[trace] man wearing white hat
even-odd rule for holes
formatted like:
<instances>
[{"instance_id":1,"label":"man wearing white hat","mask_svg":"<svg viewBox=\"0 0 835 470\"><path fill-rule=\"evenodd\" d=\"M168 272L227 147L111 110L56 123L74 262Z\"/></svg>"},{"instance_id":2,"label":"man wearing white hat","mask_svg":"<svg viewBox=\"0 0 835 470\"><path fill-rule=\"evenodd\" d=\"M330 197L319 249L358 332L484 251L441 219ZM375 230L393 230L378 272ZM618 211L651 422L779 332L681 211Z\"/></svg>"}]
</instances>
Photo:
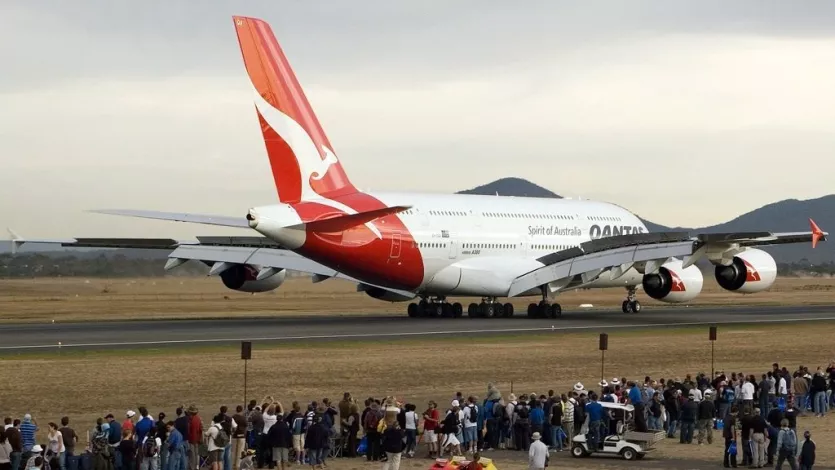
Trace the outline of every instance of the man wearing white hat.
<instances>
[{"instance_id":1,"label":"man wearing white hat","mask_svg":"<svg viewBox=\"0 0 835 470\"><path fill-rule=\"evenodd\" d=\"M529 470L545 470L545 468L549 459L548 447L541 441L541 436L539 432L534 432L531 438L533 442L532 443L529 450Z\"/></svg>"}]
</instances>

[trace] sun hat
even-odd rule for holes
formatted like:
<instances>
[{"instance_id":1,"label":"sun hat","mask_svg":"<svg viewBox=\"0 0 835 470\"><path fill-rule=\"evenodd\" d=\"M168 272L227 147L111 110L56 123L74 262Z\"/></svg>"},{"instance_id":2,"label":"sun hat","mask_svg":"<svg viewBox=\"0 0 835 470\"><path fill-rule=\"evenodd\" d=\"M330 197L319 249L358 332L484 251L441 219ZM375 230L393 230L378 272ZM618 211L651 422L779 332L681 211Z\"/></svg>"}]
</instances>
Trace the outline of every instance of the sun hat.
<instances>
[{"instance_id":1,"label":"sun hat","mask_svg":"<svg viewBox=\"0 0 835 470\"><path fill-rule=\"evenodd\" d=\"M532 435L531 439L535 441L541 439L541 434L538 432L534 432Z\"/></svg>"}]
</instances>

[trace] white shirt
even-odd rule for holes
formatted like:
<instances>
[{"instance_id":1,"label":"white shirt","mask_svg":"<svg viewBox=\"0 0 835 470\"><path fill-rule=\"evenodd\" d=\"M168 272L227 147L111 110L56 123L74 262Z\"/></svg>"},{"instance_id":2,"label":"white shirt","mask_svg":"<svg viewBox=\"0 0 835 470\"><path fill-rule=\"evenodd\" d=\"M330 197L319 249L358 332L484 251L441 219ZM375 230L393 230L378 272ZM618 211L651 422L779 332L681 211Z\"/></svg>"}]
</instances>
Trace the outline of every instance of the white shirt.
<instances>
[{"instance_id":1,"label":"white shirt","mask_svg":"<svg viewBox=\"0 0 835 470\"><path fill-rule=\"evenodd\" d=\"M217 437L220 430L220 426L218 424L214 424L203 434L208 437L207 441L208 451L210 452L218 450L224 450L224 449L215 445L215 438Z\"/></svg>"},{"instance_id":2,"label":"white shirt","mask_svg":"<svg viewBox=\"0 0 835 470\"><path fill-rule=\"evenodd\" d=\"M786 381L784 377L781 377L779 381L779 393L782 395L787 395L787 388Z\"/></svg>"},{"instance_id":3,"label":"white shirt","mask_svg":"<svg viewBox=\"0 0 835 470\"><path fill-rule=\"evenodd\" d=\"M407 430L416 430L418 426L418 421L419 419L417 415L414 411L408 411L405 415L405 422Z\"/></svg>"},{"instance_id":4,"label":"white shirt","mask_svg":"<svg viewBox=\"0 0 835 470\"><path fill-rule=\"evenodd\" d=\"M263 432L264 434L268 433L269 429L277 422L277 415L270 415L266 413L262 414L263 423L264 421Z\"/></svg>"},{"instance_id":5,"label":"white shirt","mask_svg":"<svg viewBox=\"0 0 835 470\"><path fill-rule=\"evenodd\" d=\"M690 391L692 392L694 396L694 400L698 402L702 401L703 397L702 391L697 388L695 388Z\"/></svg>"},{"instance_id":6,"label":"white shirt","mask_svg":"<svg viewBox=\"0 0 835 470\"><path fill-rule=\"evenodd\" d=\"M742 400L753 400L754 396L754 385L750 382L745 382L741 388Z\"/></svg>"},{"instance_id":7,"label":"white shirt","mask_svg":"<svg viewBox=\"0 0 835 470\"><path fill-rule=\"evenodd\" d=\"M477 409L474 416L470 416L473 414L471 406L467 405L463 410L464 418L464 428L472 428L477 426Z\"/></svg>"},{"instance_id":8,"label":"white shirt","mask_svg":"<svg viewBox=\"0 0 835 470\"><path fill-rule=\"evenodd\" d=\"M548 457L548 448L540 439L531 444L529 452L529 469L531 470L544 469L547 457Z\"/></svg>"}]
</instances>

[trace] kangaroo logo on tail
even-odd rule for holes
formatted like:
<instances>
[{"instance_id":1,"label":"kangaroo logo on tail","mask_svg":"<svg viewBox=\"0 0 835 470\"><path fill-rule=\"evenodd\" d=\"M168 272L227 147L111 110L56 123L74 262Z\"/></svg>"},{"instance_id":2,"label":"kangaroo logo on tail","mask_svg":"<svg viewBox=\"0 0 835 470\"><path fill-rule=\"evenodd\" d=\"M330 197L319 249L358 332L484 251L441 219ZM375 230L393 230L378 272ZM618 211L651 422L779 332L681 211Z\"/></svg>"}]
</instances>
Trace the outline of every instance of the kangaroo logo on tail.
<instances>
[{"instance_id":1,"label":"kangaroo logo on tail","mask_svg":"<svg viewBox=\"0 0 835 470\"><path fill-rule=\"evenodd\" d=\"M325 159L321 160L321 164L316 166L311 175L311 178L318 181L324 177L331 165L339 163L339 161L335 154L328 148L322 145L322 150L325 155Z\"/></svg>"}]
</instances>

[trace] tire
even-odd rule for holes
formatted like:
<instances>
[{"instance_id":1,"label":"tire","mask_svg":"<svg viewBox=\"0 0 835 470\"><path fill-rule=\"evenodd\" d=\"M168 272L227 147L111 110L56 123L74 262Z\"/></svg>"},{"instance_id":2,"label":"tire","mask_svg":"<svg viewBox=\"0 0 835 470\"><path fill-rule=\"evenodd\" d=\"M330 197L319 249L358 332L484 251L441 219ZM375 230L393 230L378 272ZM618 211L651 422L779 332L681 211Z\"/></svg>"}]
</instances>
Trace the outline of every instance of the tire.
<instances>
[{"instance_id":1,"label":"tire","mask_svg":"<svg viewBox=\"0 0 835 470\"><path fill-rule=\"evenodd\" d=\"M631 311L634 313L639 313L642 309L640 302L636 300L637 301L630 302L631 304Z\"/></svg>"},{"instance_id":2,"label":"tire","mask_svg":"<svg viewBox=\"0 0 835 470\"><path fill-rule=\"evenodd\" d=\"M447 303L443 303L441 307L442 312L441 316L445 318L452 318L453 316L452 306L451 305Z\"/></svg>"},{"instance_id":3,"label":"tire","mask_svg":"<svg viewBox=\"0 0 835 470\"><path fill-rule=\"evenodd\" d=\"M419 309L417 304L415 303L410 303L407 308L407 313L410 318L417 318L419 315Z\"/></svg>"},{"instance_id":4,"label":"tire","mask_svg":"<svg viewBox=\"0 0 835 470\"><path fill-rule=\"evenodd\" d=\"M571 449L571 453L572 457L579 458L584 457L587 455L585 450L582 445L578 444L574 444Z\"/></svg>"},{"instance_id":5,"label":"tire","mask_svg":"<svg viewBox=\"0 0 835 470\"><path fill-rule=\"evenodd\" d=\"M478 304L474 303L470 303L468 307L468 317L473 318L479 316L479 309Z\"/></svg>"},{"instance_id":6,"label":"tire","mask_svg":"<svg viewBox=\"0 0 835 470\"><path fill-rule=\"evenodd\" d=\"M625 313L629 313L629 301L624 300L622 303L622 312Z\"/></svg>"},{"instance_id":7,"label":"tire","mask_svg":"<svg viewBox=\"0 0 835 470\"><path fill-rule=\"evenodd\" d=\"M463 315L463 308L462 304L456 302L456 303L452 304L452 314L453 318L461 318Z\"/></svg>"},{"instance_id":8,"label":"tire","mask_svg":"<svg viewBox=\"0 0 835 470\"><path fill-rule=\"evenodd\" d=\"M538 305L534 303L530 303L528 306L527 313L528 318L534 318L536 317L537 309Z\"/></svg>"},{"instance_id":9,"label":"tire","mask_svg":"<svg viewBox=\"0 0 835 470\"><path fill-rule=\"evenodd\" d=\"M636 459L637 453L634 449L629 448L625 448L621 453L622 457L626 460L630 461Z\"/></svg>"},{"instance_id":10,"label":"tire","mask_svg":"<svg viewBox=\"0 0 835 470\"><path fill-rule=\"evenodd\" d=\"M562 314L562 312L560 304L552 304L550 308L550 315L552 319L560 318Z\"/></svg>"},{"instance_id":11,"label":"tire","mask_svg":"<svg viewBox=\"0 0 835 470\"><path fill-rule=\"evenodd\" d=\"M509 303L505 303L503 307L503 315L506 319L507 318L513 317L514 313L514 308L513 304Z\"/></svg>"}]
</instances>

